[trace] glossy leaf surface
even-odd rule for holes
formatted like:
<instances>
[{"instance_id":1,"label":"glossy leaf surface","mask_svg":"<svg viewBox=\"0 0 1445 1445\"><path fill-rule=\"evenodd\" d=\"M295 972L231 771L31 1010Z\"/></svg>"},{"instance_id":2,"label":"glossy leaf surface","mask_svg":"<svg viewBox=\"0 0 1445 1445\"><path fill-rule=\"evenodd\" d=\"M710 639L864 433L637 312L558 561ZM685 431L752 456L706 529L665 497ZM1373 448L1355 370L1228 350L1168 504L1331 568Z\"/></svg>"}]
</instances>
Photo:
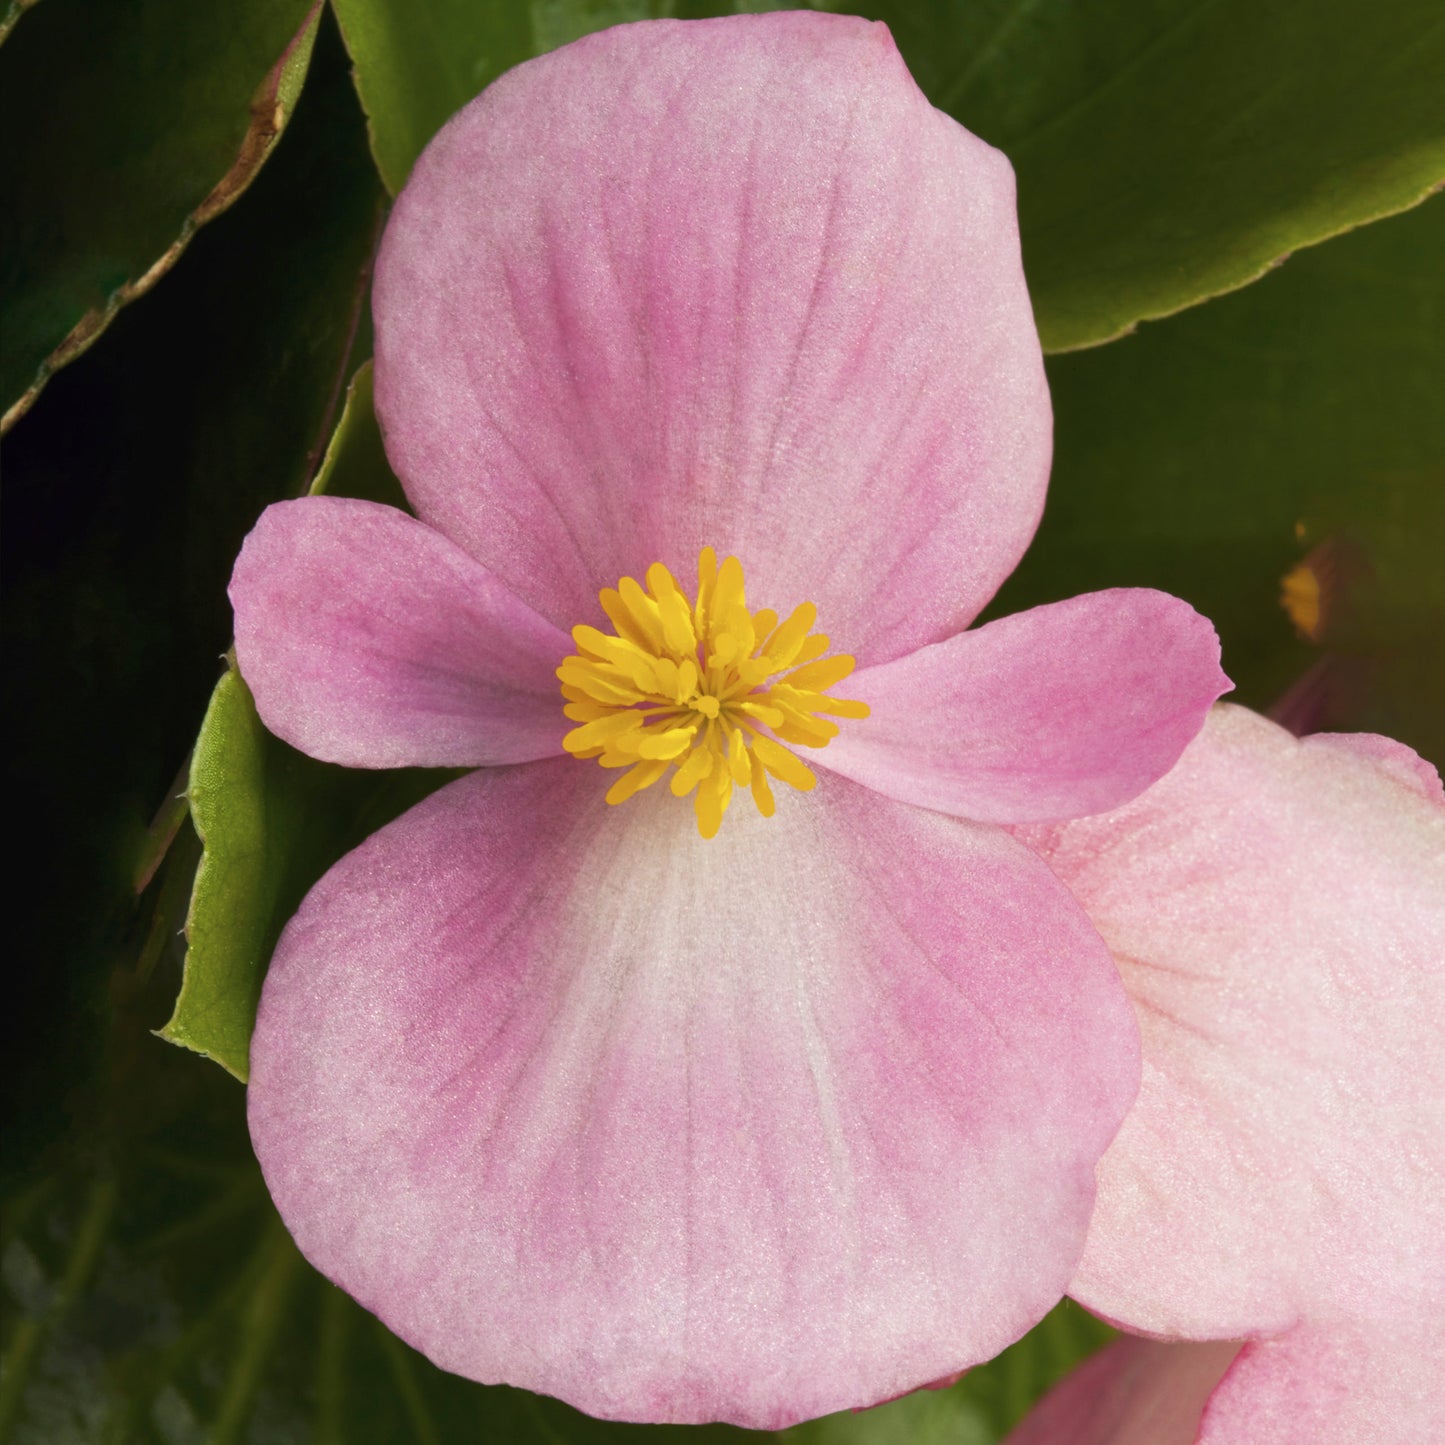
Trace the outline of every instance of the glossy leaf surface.
<instances>
[{"instance_id":1,"label":"glossy leaf surface","mask_svg":"<svg viewBox=\"0 0 1445 1445\"><path fill-rule=\"evenodd\" d=\"M1438 79L1445 70L1445 25L1431 0L1390 0L1371 6L1348 0L1291 0L1263 5L1245 0L1200 5L1189 0L1123 0L1081 7L1064 0L938 0L926 5L881 2L861 9L889 22L918 80L933 102L1006 152L1018 170L1025 265L1046 351L1092 345L1253 280L1297 249L1416 203L1445 180L1445 110Z\"/></svg>"}]
</instances>

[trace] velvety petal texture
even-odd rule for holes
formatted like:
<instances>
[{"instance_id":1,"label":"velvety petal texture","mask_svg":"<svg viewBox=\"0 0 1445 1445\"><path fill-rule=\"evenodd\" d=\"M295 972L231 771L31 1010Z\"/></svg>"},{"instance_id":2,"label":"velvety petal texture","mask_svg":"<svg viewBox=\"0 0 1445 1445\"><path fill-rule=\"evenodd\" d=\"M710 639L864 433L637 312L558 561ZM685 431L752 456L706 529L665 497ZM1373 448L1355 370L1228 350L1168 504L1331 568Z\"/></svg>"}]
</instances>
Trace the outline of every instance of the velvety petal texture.
<instances>
[{"instance_id":1,"label":"velvety petal texture","mask_svg":"<svg viewBox=\"0 0 1445 1445\"><path fill-rule=\"evenodd\" d=\"M231 580L238 663L267 728L311 756L354 767L461 766L518 762L560 754L564 728L555 669L573 646L570 637L542 619L477 562L441 535L394 508L354 499L319 497L275 504L265 511L243 546Z\"/></svg>"},{"instance_id":2,"label":"velvety petal texture","mask_svg":"<svg viewBox=\"0 0 1445 1445\"><path fill-rule=\"evenodd\" d=\"M1211 704L1232 685L1220 669L1220 646L1212 624L1179 599L1147 589L1117 589L1085 595L1004 618L850 677L845 692L870 706L871 716L851 724L815 758L823 766L900 800L979 820L1014 823L1073 818L1118 807L1165 774L1199 731Z\"/></svg>"},{"instance_id":3,"label":"velvety petal texture","mask_svg":"<svg viewBox=\"0 0 1445 1445\"><path fill-rule=\"evenodd\" d=\"M1445 1439L1445 1350L1441 1341L1441 1312L1429 1318L1411 1311L1384 1325L1372 1320L1363 1330L1346 1323L1303 1324L1280 1337L1247 1343L1206 1404L1197 1439L1200 1445L1237 1445L1258 1441L1263 1445L1361 1445L1420 1445Z\"/></svg>"},{"instance_id":4,"label":"velvety petal texture","mask_svg":"<svg viewBox=\"0 0 1445 1445\"><path fill-rule=\"evenodd\" d=\"M1092 1202L1094 1169L1137 1085L1136 1028L1106 949L1044 864L1002 831L907 807L826 775L812 794L780 796L774 819L739 810L712 842L699 839L689 810L659 788L609 809L591 775L567 760L475 773L447 787L352 852L317 885L283 935L266 982L251 1053L250 1123L269 1188L298 1244L316 1265L447 1370L553 1393L599 1416L771 1426L895 1395L992 1355L1050 1308L1073 1270Z\"/></svg>"},{"instance_id":5,"label":"velvety petal texture","mask_svg":"<svg viewBox=\"0 0 1445 1445\"><path fill-rule=\"evenodd\" d=\"M1170 775L1133 804L1102 818L1024 831L1083 903L1113 952L1140 1019L1146 1060L1141 1098L1100 1166L1100 1199L1072 1294L1113 1321L1157 1336L1253 1338L1211 1408L1220 1420L1253 1420L1246 1435L1216 1427L1206 1440L1412 1442L1445 1436L1445 1126L1445 805L1414 754L1386 740L1296 739L1248 711L1222 705ZM1297 1421L1320 1389L1329 1393L1302 1436Z\"/></svg>"},{"instance_id":6,"label":"velvety petal texture","mask_svg":"<svg viewBox=\"0 0 1445 1445\"><path fill-rule=\"evenodd\" d=\"M882 25L828 14L783 13L694 22L657 21L603 31L511 70L449 122L419 160L387 227L375 275L376 401L389 455L419 516L464 547L556 625L601 621L597 591L660 560L684 576L705 544L742 559L752 604L786 612L811 599L836 647L872 664L950 635L974 618L1028 545L1042 506L1050 453L1050 403L1018 251L1013 175L1006 159L927 104Z\"/></svg>"}]
</instances>

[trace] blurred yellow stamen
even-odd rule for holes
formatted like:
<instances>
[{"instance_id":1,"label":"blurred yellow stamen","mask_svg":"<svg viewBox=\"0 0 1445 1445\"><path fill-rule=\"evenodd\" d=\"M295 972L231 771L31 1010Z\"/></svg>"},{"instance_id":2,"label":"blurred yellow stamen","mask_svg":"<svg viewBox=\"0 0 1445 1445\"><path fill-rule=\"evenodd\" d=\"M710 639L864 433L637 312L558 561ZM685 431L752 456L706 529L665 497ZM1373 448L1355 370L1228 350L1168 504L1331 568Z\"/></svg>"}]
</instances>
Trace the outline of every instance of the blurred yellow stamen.
<instances>
[{"instance_id":1,"label":"blurred yellow stamen","mask_svg":"<svg viewBox=\"0 0 1445 1445\"><path fill-rule=\"evenodd\" d=\"M696 600L690 601L666 567L657 562L646 570L646 590L630 576L600 594L601 607L616 630L612 636L588 625L572 629L578 651L559 666L565 715L577 725L564 737L564 747L578 758L595 758L603 768L627 768L607 793L608 803L619 804L672 771L671 791L680 798L694 791L698 830L705 839L715 836L736 786L748 787L761 814L772 817L775 805L768 776L806 792L817 782L814 773L784 744L821 748L839 733L833 718L866 718L867 704L829 696L827 690L844 680L855 667L852 656L825 657L828 637L811 631L817 608L805 601L782 623L771 610L748 611L741 564L731 555L719 565L712 547L700 552Z\"/></svg>"}]
</instances>

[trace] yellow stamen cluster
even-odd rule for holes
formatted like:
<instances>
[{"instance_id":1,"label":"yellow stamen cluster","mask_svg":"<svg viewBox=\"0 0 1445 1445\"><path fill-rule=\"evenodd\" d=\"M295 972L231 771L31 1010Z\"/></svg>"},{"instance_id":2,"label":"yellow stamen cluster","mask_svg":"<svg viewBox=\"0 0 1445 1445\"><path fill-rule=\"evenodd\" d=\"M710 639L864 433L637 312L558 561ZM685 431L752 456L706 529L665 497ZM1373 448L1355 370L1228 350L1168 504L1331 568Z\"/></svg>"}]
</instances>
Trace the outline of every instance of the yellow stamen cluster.
<instances>
[{"instance_id":1,"label":"yellow stamen cluster","mask_svg":"<svg viewBox=\"0 0 1445 1445\"><path fill-rule=\"evenodd\" d=\"M579 725L564 737L564 748L578 758L594 758L605 768L627 768L607 794L608 803L621 803L674 769L670 790L680 798L694 791L698 831L707 839L716 835L735 785L748 786L762 815L774 814L770 776L801 790L813 788L817 777L785 744L821 748L837 735L839 727L825 716L864 718L867 704L829 697L826 691L853 672L852 656L823 657L830 639L812 631L817 609L805 601L781 625L775 612L747 610L742 565L730 555L719 566L712 547L700 553L696 601L689 601L667 568L658 562L648 569L646 590L630 576L600 593L600 602L616 633L611 636L591 626L576 626L571 633L579 651L558 668L567 717Z\"/></svg>"}]
</instances>

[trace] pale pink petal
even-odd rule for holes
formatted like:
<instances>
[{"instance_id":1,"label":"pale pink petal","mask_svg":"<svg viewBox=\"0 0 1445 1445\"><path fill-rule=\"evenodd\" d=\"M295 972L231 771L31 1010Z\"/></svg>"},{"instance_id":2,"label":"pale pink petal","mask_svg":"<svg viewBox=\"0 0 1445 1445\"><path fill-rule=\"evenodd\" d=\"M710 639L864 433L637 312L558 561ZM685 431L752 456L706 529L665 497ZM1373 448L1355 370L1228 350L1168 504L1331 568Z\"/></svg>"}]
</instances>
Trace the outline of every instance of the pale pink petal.
<instances>
[{"instance_id":1,"label":"pale pink petal","mask_svg":"<svg viewBox=\"0 0 1445 1445\"><path fill-rule=\"evenodd\" d=\"M1301 1327L1279 1338L1247 1344L1213 1393L1204 1412L1198 1445L1403 1445L1424 1445L1445 1439L1445 1334L1439 1315L1422 1329L1402 1320L1394 1329L1353 1333L1348 1326L1316 1329Z\"/></svg>"},{"instance_id":2,"label":"pale pink petal","mask_svg":"<svg viewBox=\"0 0 1445 1445\"><path fill-rule=\"evenodd\" d=\"M886 664L862 670L836 689L871 706L869 718L850 722L815 760L824 766L900 800L983 821L1026 822L1073 818L1119 806L1167 772L1202 725L1211 704L1232 685L1219 668L1219 642L1212 625L1184 601L1146 589L1119 589L1085 595L1001 619Z\"/></svg>"},{"instance_id":3,"label":"pale pink petal","mask_svg":"<svg viewBox=\"0 0 1445 1445\"><path fill-rule=\"evenodd\" d=\"M838 778L780 799L773 820L737 804L715 841L699 839L691 809L658 787L614 809L602 804L603 775L569 760L475 773L438 793L348 856L318 884L282 937L266 983L251 1054L250 1127L273 1197L302 1250L316 1265L447 1370L555 1394L598 1416L690 1422L721 1418L763 1428L888 1397L993 1355L1055 1302L1076 1260L1093 1195L1093 1166L1134 1094L1135 1027L1105 950L1048 869L1001 831L898 805Z\"/></svg>"},{"instance_id":4,"label":"pale pink petal","mask_svg":"<svg viewBox=\"0 0 1445 1445\"><path fill-rule=\"evenodd\" d=\"M571 639L541 618L460 548L399 510L355 499L317 497L273 505L264 512L243 546L231 580L238 663L267 728L313 757L354 767L457 766L518 762L559 754L566 727L555 669L572 648Z\"/></svg>"},{"instance_id":5,"label":"pale pink petal","mask_svg":"<svg viewBox=\"0 0 1445 1445\"><path fill-rule=\"evenodd\" d=\"M1220 706L1172 773L1134 803L1104 818L1023 831L1079 897L1111 947L1140 1018L1146 1058L1141 1098L1100 1167L1100 1199L1073 1295L1124 1327L1170 1336L1266 1338L1301 1329L1321 1347L1388 1359L1391 1340L1436 1337L1445 1309L1445 838L1445 807L1425 790L1417 762L1403 769L1401 748L1294 738L1260 717ZM1345 1431L1309 1438L1341 1442L1361 1437Z\"/></svg>"},{"instance_id":6,"label":"pale pink petal","mask_svg":"<svg viewBox=\"0 0 1445 1445\"><path fill-rule=\"evenodd\" d=\"M1237 1342L1167 1343L1127 1337L1119 1339L1077 1367L1033 1408L1023 1422L1007 1437L1006 1445L1195 1445L1205 1401L1240 1349ZM1255 1437L1245 1433L1233 1437L1237 1445L1254 1445Z\"/></svg>"},{"instance_id":7,"label":"pale pink petal","mask_svg":"<svg viewBox=\"0 0 1445 1445\"><path fill-rule=\"evenodd\" d=\"M1437 770L1410 748L1392 739L1369 733L1316 733L1308 739L1311 746L1334 746L1371 760L1388 775L1431 801L1445 804L1445 787Z\"/></svg>"},{"instance_id":8,"label":"pale pink petal","mask_svg":"<svg viewBox=\"0 0 1445 1445\"><path fill-rule=\"evenodd\" d=\"M1257 1341L1166 1342L1124 1337L1082 1364L1046 1395L1009 1437L1005 1445L1327 1445L1331 1442L1414 1445L1445 1438L1445 1406L1439 1386L1445 1361L1437 1329L1424 1338L1400 1334L1351 1338L1348 1331L1318 1332L1302 1326L1277 1339Z\"/></svg>"},{"instance_id":9,"label":"pale pink petal","mask_svg":"<svg viewBox=\"0 0 1445 1445\"><path fill-rule=\"evenodd\" d=\"M743 560L752 602L786 611L809 598L840 649L880 662L957 631L978 612L1027 546L1042 505L1050 453L1051 411L1017 244L1013 176L1006 159L927 104L883 27L853 17L792 13L625 26L594 35L512 70L451 121L421 157L388 225L376 273L376 398L390 456L419 515L466 547L543 615L562 626L599 619L596 592L660 559L682 576L705 543Z\"/></svg>"}]
</instances>

